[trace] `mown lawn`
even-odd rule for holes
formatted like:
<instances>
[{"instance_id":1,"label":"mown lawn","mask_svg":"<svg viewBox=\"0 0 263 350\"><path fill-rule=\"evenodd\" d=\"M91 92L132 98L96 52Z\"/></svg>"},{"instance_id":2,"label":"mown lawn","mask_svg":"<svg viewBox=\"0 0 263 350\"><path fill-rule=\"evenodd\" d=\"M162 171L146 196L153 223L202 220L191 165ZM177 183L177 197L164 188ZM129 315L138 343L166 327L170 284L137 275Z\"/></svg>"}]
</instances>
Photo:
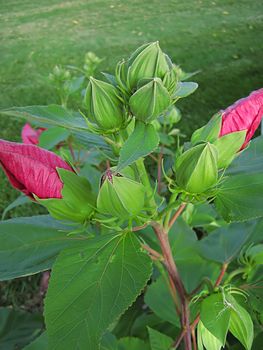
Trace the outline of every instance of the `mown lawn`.
<instances>
[{"instance_id":1,"label":"mown lawn","mask_svg":"<svg viewBox=\"0 0 263 350\"><path fill-rule=\"evenodd\" d=\"M0 107L56 103L56 97L48 81L48 74L56 63L81 65L85 51L93 51L105 59L101 65L101 70L108 71L112 70L117 60L127 55L139 45L147 41L159 40L162 48L179 64L187 71L202 70L194 79L201 85L195 94L178 105L182 110L184 117L181 124L188 133L206 120L216 111L227 106L237 99L262 86L263 59L262 20L263 1L257 0L215 0L162 1L152 0L115 1L99 0L95 1L79 0L72 1L46 0L0 0L0 38L1 44L0 67ZM0 122L0 137L12 140L20 140L21 123L1 117ZM0 178L1 188L0 211L18 194L12 191L1 171Z\"/></svg>"}]
</instances>

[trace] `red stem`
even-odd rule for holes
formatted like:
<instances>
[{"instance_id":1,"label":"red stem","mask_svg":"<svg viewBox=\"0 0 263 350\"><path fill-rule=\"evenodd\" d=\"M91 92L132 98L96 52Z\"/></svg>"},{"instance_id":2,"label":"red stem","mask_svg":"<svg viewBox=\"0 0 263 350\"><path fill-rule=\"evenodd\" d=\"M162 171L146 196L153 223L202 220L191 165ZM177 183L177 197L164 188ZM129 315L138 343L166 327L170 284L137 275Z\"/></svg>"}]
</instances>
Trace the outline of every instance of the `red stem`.
<instances>
[{"instance_id":1,"label":"red stem","mask_svg":"<svg viewBox=\"0 0 263 350\"><path fill-rule=\"evenodd\" d=\"M181 214L185 208L186 207L186 203L182 203L177 210L170 221L168 227L169 230L173 225L177 219Z\"/></svg>"},{"instance_id":2,"label":"red stem","mask_svg":"<svg viewBox=\"0 0 263 350\"><path fill-rule=\"evenodd\" d=\"M164 260L165 265L170 276L174 284L180 298L181 302L181 323L182 327L185 331L184 336L185 350L192 350L191 337L191 333L189 315L189 310L187 296L184 286L182 282L176 266L173 257L169 241L168 234L160 224L153 222L152 226L160 243L161 249L163 254Z\"/></svg>"}]
</instances>

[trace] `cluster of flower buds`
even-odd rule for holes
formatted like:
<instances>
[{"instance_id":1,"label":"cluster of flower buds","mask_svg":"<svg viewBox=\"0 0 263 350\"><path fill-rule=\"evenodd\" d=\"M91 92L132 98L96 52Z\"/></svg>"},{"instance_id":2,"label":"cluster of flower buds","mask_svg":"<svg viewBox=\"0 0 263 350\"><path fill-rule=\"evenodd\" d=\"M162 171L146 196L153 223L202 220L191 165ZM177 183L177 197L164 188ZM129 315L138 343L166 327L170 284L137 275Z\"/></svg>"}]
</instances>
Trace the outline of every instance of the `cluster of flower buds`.
<instances>
[{"instance_id":1,"label":"cluster of flower buds","mask_svg":"<svg viewBox=\"0 0 263 350\"><path fill-rule=\"evenodd\" d=\"M87 118L91 123L95 124L95 129L104 133L112 133L117 131L124 127L130 119L131 116L145 123L150 123L163 114L172 106L175 101L174 94L178 84L178 67L173 64L170 59L160 48L158 42L154 42L142 46L135 51L127 61L122 61L117 64L116 73L116 77L112 77L110 84L91 77L85 96L85 106L87 109Z\"/></svg>"},{"instance_id":2,"label":"cluster of flower buds","mask_svg":"<svg viewBox=\"0 0 263 350\"><path fill-rule=\"evenodd\" d=\"M246 147L253 136L261 121L263 114L263 89L260 89L250 94L249 96L238 101L224 111L217 114L203 127L195 131L191 139L192 147L186 151L176 159L175 167L176 175L176 183L179 188L188 193L193 194L201 194L214 188L218 182L218 170L227 168L240 151Z\"/></svg>"},{"instance_id":3,"label":"cluster of flower buds","mask_svg":"<svg viewBox=\"0 0 263 350\"><path fill-rule=\"evenodd\" d=\"M170 59L161 49L158 42L153 42L139 47L130 57L127 61L124 60L118 63L116 70L116 77L117 83L124 96L130 112L137 119L147 123L151 122L164 113L173 103L173 94L177 86L178 80L177 68Z\"/></svg>"},{"instance_id":4,"label":"cluster of flower buds","mask_svg":"<svg viewBox=\"0 0 263 350\"><path fill-rule=\"evenodd\" d=\"M53 82L57 84L63 83L71 79L71 74L69 70L65 69L61 66L60 65L56 65L53 69L52 73L49 74L49 79Z\"/></svg>"},{"instance_id":5,"label":"cluster of flower buds","mask_svg":"<svg viewBox=\"0 0 263 350\"><path fill-rule=\"evenodd\" d=\"M105 172L102 178L102 182L97 201L97 207L99 211L104 214L112 216L123 220L131 218L136 216L143 210L145 202L145 190L144 186L140 183L131 178L130 173L125 172L117 173L110 169Z\"/></svg>"}]
</instances>

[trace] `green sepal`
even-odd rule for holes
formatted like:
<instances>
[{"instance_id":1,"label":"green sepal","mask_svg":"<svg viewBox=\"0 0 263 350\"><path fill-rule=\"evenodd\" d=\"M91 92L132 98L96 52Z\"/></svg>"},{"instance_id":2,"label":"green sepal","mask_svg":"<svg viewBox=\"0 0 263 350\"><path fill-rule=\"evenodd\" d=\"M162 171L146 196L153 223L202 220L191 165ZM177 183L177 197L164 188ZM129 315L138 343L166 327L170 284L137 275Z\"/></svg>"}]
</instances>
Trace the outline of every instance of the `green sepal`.
<instances>
[{"instance_id":1,"label":"green sepal","mask_svg":"<svg viewBox=\"0 0 263 350\"><path fill-rule=\"evenodd\" d=\"M217 164L218 154L216 147L209 143L204 143L189 149L177 158L175 166L176 172L176 182L179 187L180 188L189 193L202 193L206 191L217 183L218 177L218 171Z\"/></svg>"},{"instance_id":2,"label":"green sepal","mask_svg":"<svg viewBox=\"0 0 263 350\"><path fill-rule=\"evenodd\" d=\"M100 189L97 201L97 205L98 211L104 214L111 215L118 218L123 219L127 219L133 217L137 215L143 210L145 201L145 189L143 185L129 178L125 177L112 175L111 179L106 178Z\"/></svg>"},{"instance_id":3,"label":"green sepal","mask_svg":"<svg viewBox=\"0 0 263 350\"><path fill-rule=\"evenodd\" d=\"M171 103L170 95L159 78L155 78L143 86L132 95L129 101L130 108L132 112L136 119L146 122L150 122L156 118L168 108Z\"/></svg>"},{"instance_id":4,"label":"green sepal","mask_svg":"<svg viewBox=\"0 0 263 350\"><path fill-rule=\"evenodd\" d=\"M219 169L228 167L238 152L241 148L245 140L247 131L243 129L243 131L234 132L223 136L217 139L213 144L217 149L218 153L218 167Z\"/></svg>"},{"instance_id":5,"label":"green sepal","mask_svg":"<svg viewBox=\"0 0 263 350\"><path fill-rule=\"evenodd\" d=\"M222 121L222 115L221 113L217 113L211 118L207 124L199 129L198 129L192 134L191 141L192 145L195 145L201 142L208 142L212 143L216 141L218 138L220 133Z\"/></svg>"},{"instance_id":6,"label":"green sepal","mask_svg":"<svg viewBox=\"0 0 263 350\"><path fill-rule=\"evenodd\" d=\"M57 168L57 171L64 185L61 192L62 196L62 199L55 198L45 199L41 199L36 196L35 197L38 202L47 208L51 215L55 218L59 220L67 220L76 222L80 223L84 223L90 218L93 213L95 209L95 205L96 201L95 195L92 193L90 184L86 178L78 176L78 175L70 171L64 170L66 169Z\"/></svg>"}]
</instances>

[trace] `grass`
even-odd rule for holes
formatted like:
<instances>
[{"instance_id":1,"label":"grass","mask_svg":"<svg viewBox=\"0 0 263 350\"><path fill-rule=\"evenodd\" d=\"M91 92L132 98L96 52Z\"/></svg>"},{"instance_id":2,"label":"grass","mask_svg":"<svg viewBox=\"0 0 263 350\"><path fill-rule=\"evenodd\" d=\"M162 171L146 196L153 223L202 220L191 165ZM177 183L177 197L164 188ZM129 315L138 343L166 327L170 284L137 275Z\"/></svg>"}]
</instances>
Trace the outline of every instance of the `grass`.
<instances>
[{"instance_id":1,"label":"grass","mask_svg":"<svg viewBox=\"0 0 263 350\"><path fill-rule=\"evenodd\" d=\"M248 1L244 0L192 0L184 1L176 0L114 1L98 0L94 1L78 0L73 1L43 0L34 1L30 0L0 0L1 10L0 18L1 22L0 35L1 45L0 68L0 107L4 107L54 103L58 102L52 88L48 83L47 76L56 63L81 65L85 52L92 51L105 58L100 70L111 71L118 60L126 56L141 44L150 41L159 40L162 48L186 71L202 70L200 74L194 78L201 86L194 95L178 104L184 116L181 126L188 133L208 120L212 114L253 90L261 87L263 62L262 57L262 17L263 3L259 0ZM0 118L0 138L12 140L20 140L21 122ZM5 176L0 172L1 190L0 211L18 195L15 191L11 191Z\"/></svg>"}]
</instances>

